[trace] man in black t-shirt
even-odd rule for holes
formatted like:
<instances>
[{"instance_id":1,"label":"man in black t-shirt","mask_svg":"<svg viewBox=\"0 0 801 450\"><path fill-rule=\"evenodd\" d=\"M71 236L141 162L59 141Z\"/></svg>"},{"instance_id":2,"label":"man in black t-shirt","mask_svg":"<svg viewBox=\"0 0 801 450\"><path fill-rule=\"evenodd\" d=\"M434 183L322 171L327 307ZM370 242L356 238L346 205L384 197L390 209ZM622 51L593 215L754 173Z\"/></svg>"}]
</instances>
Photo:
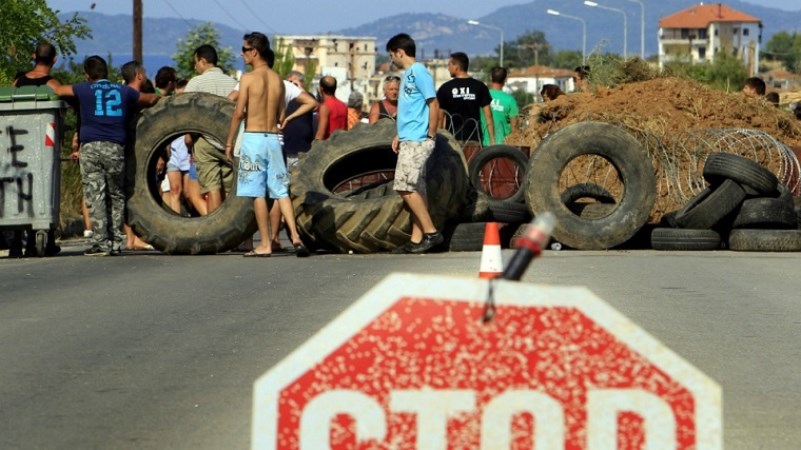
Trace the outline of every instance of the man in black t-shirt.
<instances>
[{"instance_id":1,"label":"man in black t-shirt","mask_svg":"<svg viewBox=\"0 0 801 450\"><path fill-rule=\"evenodd\" d=\"M482 142L480 115L482 111L486 120L490 142L494 142L494 124L490 107L491 99L489 90L485 84L469 76L468 72L469 60L468 56L461 51L450 55L448 66L449 72L453 78L442 85L437 92L437 99L441 110L440 115L440 126L452 132L457 140L464 141L470 140Z\"/></svg>"},{"instance_id":2,"label":"man in black t-shirt","mask_svg":"<svg viewBox=\"0 0 801 450\"><path fill-rule=\"evenodd\" d=\"M15 79L12 84L13 87L34 86L44 86L54 78L50 75L56 60L56 50L54 46L48 42L39 42L33 55L35 65L30 71L17 73ZM23 230L15 230L9 248L9 257L15 258L22 257ZM54 230L48 230L48 236L44 255L37 256L52 256L58 254L61 250L60 246L55 244L55 237ZM35 239L33 233L29 231L25 253L28 257L36 255Z\"/></svg>"}]
</instances>

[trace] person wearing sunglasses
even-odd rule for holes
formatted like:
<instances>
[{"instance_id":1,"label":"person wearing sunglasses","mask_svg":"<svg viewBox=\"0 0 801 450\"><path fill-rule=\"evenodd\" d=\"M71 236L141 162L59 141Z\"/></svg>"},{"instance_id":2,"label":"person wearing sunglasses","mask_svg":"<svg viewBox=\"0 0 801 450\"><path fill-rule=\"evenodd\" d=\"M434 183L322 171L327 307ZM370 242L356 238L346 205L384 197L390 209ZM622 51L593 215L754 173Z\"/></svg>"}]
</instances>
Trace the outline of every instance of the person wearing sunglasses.
<instances>
[{"instance_id":1,"label":"person wearing sunglasses","mask_svg":"<svg viewBox=\"0 0 801 450\"><path fill-rule=\"evenodd\" d=\"M372 124L383 118L395 119L397 114L397 108L400 85L400 77L393 75L385 77L383 89L384 93L384 98L373 104L368 116L368 122Z\"/></svg>"},{"instance_id":2,"label":"person wearing sunglasses","mask_svg":"<svg viewBox=\"0 0 801 450\"><path fill-rule=\"evenodd\" d=\"M243 36L242 56L245 64L253 68L242 76L235 110L230 123L225 152L228 161L234 162L233 151L234 141L239 133L240 123L245 120L238 162L236 196L252 198L255 216L261 238L260 244L243 255L247 257L269 257L273 251L270 230L270 225L267 195L277 203L286 221L297 256L301 257L309 255L298 234L288 190L289 179L282 153L282 138L277 124L284 101L284 85L277 73L270 68L265 56L270 54L269 40L263 33L253 32Z\"/></svg>"}]
</instances>

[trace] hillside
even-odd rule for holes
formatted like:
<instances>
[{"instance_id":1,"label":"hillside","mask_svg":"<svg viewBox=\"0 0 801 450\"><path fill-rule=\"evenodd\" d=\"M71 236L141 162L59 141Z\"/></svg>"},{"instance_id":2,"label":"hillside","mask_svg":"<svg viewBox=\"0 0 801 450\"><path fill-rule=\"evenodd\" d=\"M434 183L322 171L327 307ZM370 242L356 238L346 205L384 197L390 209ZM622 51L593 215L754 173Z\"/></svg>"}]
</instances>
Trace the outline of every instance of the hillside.
<instances>
[{"instance_id":1,"label":"hillside","mask_svg":"<svg viewBox=\"0 0 801 450\"><path fill-rule=\"evenodd\" d=\"M587 52L596 47L602 51L622 52L622 17L618 13L586 7L575 0L536 0L523 4L501 8L488 15L474 18L484 23L503 27L505 41L511 41L528 30L542 30L555 50L581 49L582 32L579 22L546 14L547 9L555 9L565 13L585 18L587 25ZM321 34L330 33L377 37L379 51L383 49L382 43L398 32L408 32L419 42L420 56L431 57L437 52L444 54L454 51L464 51L471 55L492 53L499 44L500 34L497 30L467 25L466 19L441 14L403 13L342 30L319 30ZM93 39L78 42L78 54L131 54L132 19L128 14L111 16L95 13L82 13L93 31ZM189 29L201 22L194 20L144 18L144 52L149 55L171 55L175 50L178 39L183 38ZM763 44L776 32L784 30L794 31L801 22L801 11L791 12L758 6L736 0L724 2L734 8L761 19L764 25ZM657 52L657 36L659 19L695 4L698 0L662 0L658 2L644 0L646 4L646 56ZM630 54L640 54L640 15L639 4L616 5L628 11L628 48ZM238 48L243 31L221 24L216 24L224 45Z\"/></svg>"}]
</instances>

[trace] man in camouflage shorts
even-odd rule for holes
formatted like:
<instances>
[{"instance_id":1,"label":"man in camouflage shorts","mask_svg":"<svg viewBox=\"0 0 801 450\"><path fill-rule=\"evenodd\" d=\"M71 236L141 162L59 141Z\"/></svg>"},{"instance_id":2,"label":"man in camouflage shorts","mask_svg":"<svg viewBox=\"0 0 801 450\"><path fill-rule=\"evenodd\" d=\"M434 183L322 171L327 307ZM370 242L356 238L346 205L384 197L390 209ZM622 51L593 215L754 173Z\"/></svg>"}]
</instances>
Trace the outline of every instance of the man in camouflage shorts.
<instances>
[{"instance_id":1,"label":"man in camouflage shorts","mask_svg":"<svg viewBox=\"0 0 801 450\"><path fill-rule=\"evenodd\" d=\"M153 94L143 94L129 87L107 81L108 71L106 62L100 56L89 56L84 62L84 69L88 82L71 85L51 86L58 96L77 97L80 109L81 124L79 132L80 144L80 164L84 196L89 209L93 227L93 246L84 253L89 256L102 256L120 253L124 235L122 230L125 206L124 187L124 146L128 137L127 124L137 105L152 106L159 98Z\"/></svg>"},{"instance_id":2,"label":"man in camouflage shorts","mask_svg":"<svg viewBox=\"0 0 801 450\"><path fill-rule=\"evenodd\" d=\"M416 48L414 40L408 34L398 34L389 40L386 47L394 64L404 70L401 82L398 104L397 123L398 135L393 139L392 148L399 155L394 182L394 189L399 193L412 214L412 230L410 242L395 251L401 253L426 253L444 242L444 237L434 226L427 206L425 172L426 163L435 146L436 129L439 110L433 80L427 69L415 60Z\"/></svg>"}]
</instances>

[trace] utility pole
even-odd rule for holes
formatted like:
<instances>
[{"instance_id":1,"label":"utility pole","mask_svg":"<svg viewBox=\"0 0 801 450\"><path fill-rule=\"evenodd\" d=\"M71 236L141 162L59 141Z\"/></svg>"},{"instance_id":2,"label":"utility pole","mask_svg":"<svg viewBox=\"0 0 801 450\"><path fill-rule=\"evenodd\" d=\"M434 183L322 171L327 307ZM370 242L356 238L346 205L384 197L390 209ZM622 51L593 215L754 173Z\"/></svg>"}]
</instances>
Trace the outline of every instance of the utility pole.
<instances>
[{"instance_id":1,"label":"utility pole","mask_svg":"<svg viewBox=\"0 0 801 450\"><path fill-rule=\"evenodd\" d=\"M541 50L546 50L551 47L549 44L541 43L534 43L530 44L517 44L518 49L529 49L533 50L534 54L534 65L537 66L539 65L539 54Z\"/></svg>"},{"instance_id":2,"label":"utility pole","mask_svg":"<svg viewBox=\"0 0 801 450\"><path fill-rule=\"evenodd\" d=\"M133 59L143 64L142 39L142 11L143 9L142 0L133 0Z\"/></svg>"}]
</instances>

